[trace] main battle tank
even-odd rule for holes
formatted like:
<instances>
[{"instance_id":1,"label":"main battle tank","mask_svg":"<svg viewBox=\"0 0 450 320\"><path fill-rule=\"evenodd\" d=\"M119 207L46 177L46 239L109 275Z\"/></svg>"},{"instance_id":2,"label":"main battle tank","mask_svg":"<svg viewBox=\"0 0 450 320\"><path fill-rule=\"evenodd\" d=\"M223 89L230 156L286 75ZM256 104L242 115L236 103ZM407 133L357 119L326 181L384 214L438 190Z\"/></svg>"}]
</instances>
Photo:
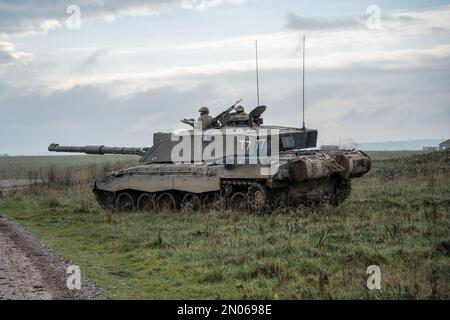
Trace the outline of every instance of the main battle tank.
<instances>
[{"instance_id":1,"label":"main battle tank","mask_svg":"<svg viewBox=\"0 0 450 320\"><path fill-rule=\"evenodd\" d=\"M359 150L329 151L315 150L317 141L318 130L275 126L265 126L261 117L265 110L265 106L256 107L246 118L233 121L233 114L236 104L213 119L210 125L206 128L192 119L181 121L194 128L173 133L155 133L152 148L122 148L99 146L89 146L77 147L51 144L47 150L57 152L71 152L91 154L128 154L140 156L140 165L110 173L93 181L92 188L98 202L105 208L123 212L136 210L153 212L194 211L204 208L210 208L215 205L237 211L269 212L278 207L294 207L302 205L340 205L351 193L351 179L361 177L370 170L371 161L368 155Z\"/></svg>"}]
</instances>

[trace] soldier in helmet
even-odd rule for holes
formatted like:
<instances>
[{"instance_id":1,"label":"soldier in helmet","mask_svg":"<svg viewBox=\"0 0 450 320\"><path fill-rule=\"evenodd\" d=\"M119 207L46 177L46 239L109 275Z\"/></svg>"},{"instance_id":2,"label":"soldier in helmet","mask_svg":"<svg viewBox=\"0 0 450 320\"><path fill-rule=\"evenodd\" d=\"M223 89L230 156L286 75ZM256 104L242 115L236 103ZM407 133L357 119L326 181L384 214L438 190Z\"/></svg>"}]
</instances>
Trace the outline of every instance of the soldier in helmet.
<instances>
[{"instance_id":1,"label":"soldier in helmet","mask_svg":"<svg viewBox=\"0 0 450 320\"><path fill-rule=\"evenodd\" d=\"M209 114L209 110L207 107L203 107L199 109L200 116L197 120L202 122L202 129L206 129L213 123L213 119Z\"/></svg>"},{"instance_id":2,"label":"soldier in helmet","mask_svg":"<svg viewBox=\"0 0 450 320\"><path fill-rule=\"evenodd\" d=\"M231 121L248 121L249 119L249 117L247 113L245 113L245 110L243 106L239 105L235 110L237 111L235 113L231 115L230 120Z\"/></svg>"}]
</instances>

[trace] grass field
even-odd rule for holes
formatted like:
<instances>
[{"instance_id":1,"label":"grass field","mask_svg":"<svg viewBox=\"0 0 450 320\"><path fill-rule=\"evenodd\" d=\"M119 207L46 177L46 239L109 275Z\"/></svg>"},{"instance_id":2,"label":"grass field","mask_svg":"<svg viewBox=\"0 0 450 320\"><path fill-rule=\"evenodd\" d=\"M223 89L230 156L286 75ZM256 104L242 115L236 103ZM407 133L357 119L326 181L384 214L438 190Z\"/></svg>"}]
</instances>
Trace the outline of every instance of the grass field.
<instances>
[{"instance_id":1,"label":"grass field","mask_svg":"<svg viewBox=\"0 0 450 320\"><path fill-rule=\"evenodd\" d=\"M340 207L261 216L215 211L204 213L172 214L110 214L97 207L87 182L64 186L35 187L17 192L0 199L0 211L28 228L57 253L81 267L82 273L102 288L105 298L116 299L130 298L137 299L216 299L220 298L245 299L450 299L450 152L442 152L423 155L404 156L378 155L375 164L369 175L355 181L352 196ZM369 291L366 286L366 268L374 264L380 266L382 274L381 290ZM0 169L5 165L0 161Z\"/></svg>"},{"instance_id":2,"label":"grass field","mask_svg":"<svg viewBox=\"0 0 450 320\"><path fill-rule=\"evenodd\" d=\"M45 174L49 168L60 169L72 169L75 171L79 171L107 164L112 166L117 165L121 166L130 164L131 165L137 163L138 158L133 156L113 155L98 156L96 155L72 155L68 156L0 156L0 179L10 179L29 178L31 174L33 176Z\"/></svg>"}]
</instances>

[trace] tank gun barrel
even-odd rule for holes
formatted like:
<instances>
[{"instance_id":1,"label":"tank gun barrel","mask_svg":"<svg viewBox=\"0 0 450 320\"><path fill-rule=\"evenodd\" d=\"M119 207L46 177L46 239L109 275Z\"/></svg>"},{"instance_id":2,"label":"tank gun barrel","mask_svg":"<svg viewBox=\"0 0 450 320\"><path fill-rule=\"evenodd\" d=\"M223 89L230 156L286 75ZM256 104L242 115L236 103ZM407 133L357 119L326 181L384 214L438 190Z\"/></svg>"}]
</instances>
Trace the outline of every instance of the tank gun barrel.
<instances>
[{"instance_id":1,"label":"tank gun barrel","mask_svg":"<svg viewBox=\"0 0 450 320\"><path fill-rule=\"evenodd\" d=\"M94 145L86 146L61 146L58 144L52 143L48 148L49 151L54 152L82 153L89 154L103 155L107 154L134 155L143 156L149 148L144 148L122 147L108 147L103 145L99 146Z\"/></svg>"}]
</instances>

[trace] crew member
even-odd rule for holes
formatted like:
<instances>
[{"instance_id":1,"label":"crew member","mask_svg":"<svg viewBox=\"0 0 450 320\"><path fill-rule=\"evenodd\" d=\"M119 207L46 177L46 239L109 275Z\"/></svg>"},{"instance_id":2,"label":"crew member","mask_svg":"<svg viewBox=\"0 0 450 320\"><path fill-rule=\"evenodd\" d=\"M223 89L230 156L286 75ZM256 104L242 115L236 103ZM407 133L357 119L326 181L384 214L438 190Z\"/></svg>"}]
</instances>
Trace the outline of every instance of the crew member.
<instances>
[{"instance_id":1,"label":"crew member","mask_svg":"<svg viewBox=\"0 0 450 320\"><path fill-rule=\"evenodd\" d=\"M207 107L203 107L199 109L200 116L197 121L201 121L202 125L202 129L206 129L210 127L211 126L213 122L213 118L209 115L209 110Z\"/></svg>"}]
</instances>

